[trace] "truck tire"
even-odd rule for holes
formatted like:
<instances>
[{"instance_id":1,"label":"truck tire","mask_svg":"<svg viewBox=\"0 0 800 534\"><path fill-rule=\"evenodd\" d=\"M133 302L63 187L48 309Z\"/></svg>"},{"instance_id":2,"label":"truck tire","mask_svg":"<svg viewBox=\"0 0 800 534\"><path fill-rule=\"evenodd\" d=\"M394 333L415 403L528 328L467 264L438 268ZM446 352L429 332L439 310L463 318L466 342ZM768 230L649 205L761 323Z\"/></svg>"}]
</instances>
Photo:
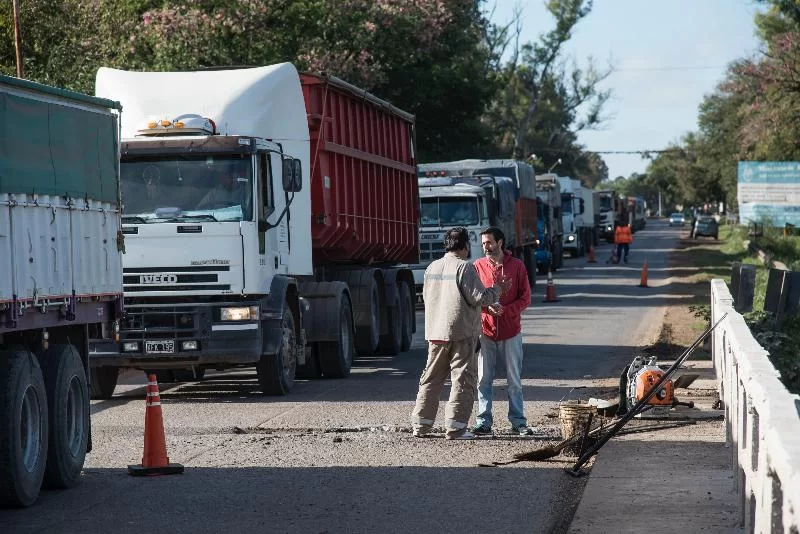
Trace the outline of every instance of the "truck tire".
<instances>
[{"instance_id":1,"label":"truck tire","mask_svg":"<svg viewBox=\"0 0 800 534\"><path fill-rule=\"evenodd\" d=\"M296 372L296 346L297 342L294 316L287 306L283 313L282 324L283 334L279 349L276 354L262 354L260 361L256 366L258 380L263 394L275 396L286 396L293 386Z\"/></svg>"},{"instance_id":2,"label":"truck tire","mask_svg":"<svg viewBox=\"0 0 800 534\"><path fill-rule=\"evenodd\" d=\"M43 376L37 358L27 350L0 351L0 506L28 506L36 502L43 480L47 461L48 431L47 399Z\"/></svg>"},{"instance_id":3,"label":"truck tire","mask_svg":"<svg viewBox=\"0 0 800 534\"><path fill-rule=\"evenodd\" d=\"M355 350L353 336L353 325L352 308L349 298L345 295L341 296L338 324L339 332L337 341L319 342L318 347L319 361L322 373L326 378L347 378L350 374Z\"/></svg>"},{"instance_id":4,"label":"truck tire","mask_svg":"<svg viewBox=\"0 0 800 534\"><path fill-rule=\"evenodd\" d=\"M45 486L57 488L70 488L79 481L86 454L89 432L89 409L88 386L82 361L77 349L72 344L50 345L41 357L48 406L49 426L48 454L44 480Z\"/></svg>"},{"instance_id":5,"label":"truck tire","mask_svg":"<svg viewBox=\"0 0 800 534\"><path fill-rule=\"evenodd\" d=\"M385 355L395 355L400 352L402 331L402 312L400 304L400 287L398 282L393 286L395 306L391 307L387 305L385 308L387 320L387 333L380 336L379 347L379 353Z\"/></svg>"},{"instance_id":6,"label":"truck tire","mask_svg":"<svg viewBox=\"0 0 800 534\"><path fill-rule=\"evenodd\" d=\"M91 399L101 399L106 400L112 397L117 384L119 372L119 368L113 367L98 367L90 369Z\"/></svg>"},{"instance_id":7,"label":"truck tire","mask_svg":"<svg viewBox=\"0 0 800 534\"><path fill-rule=\"evenodd\" d=\"M372 278L370 288L370 324L363 326L356 326L355 348L358 354L366 356L374 354L378 347L380 336L380 303L377 283Z\"/></svg>"},{"instance_id":8,"label":"truck tire","mask_svg":"<svg viewBox=\"0 0 800 534\"><path fill-rule=\"evenodd\" d=\"M400 291L401 300L400 305L402 320L401 342L400 347L401 352L405 352L409 350L412 342L413 336L414 313L415 313L414 301L412 297L412 289L408 283L404 282L400 284L401 292Z\"/></svg>"}]
</instances>

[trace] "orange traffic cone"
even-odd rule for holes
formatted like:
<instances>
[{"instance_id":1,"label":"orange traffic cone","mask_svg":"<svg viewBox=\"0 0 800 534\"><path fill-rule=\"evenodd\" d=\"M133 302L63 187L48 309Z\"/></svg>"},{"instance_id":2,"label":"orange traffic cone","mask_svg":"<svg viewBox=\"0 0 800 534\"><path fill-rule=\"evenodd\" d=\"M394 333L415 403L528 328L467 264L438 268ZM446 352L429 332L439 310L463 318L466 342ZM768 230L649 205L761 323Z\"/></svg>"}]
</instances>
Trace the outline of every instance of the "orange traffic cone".
<instances>
[{"instance_id":1,"label":"orange traffic cone","mask_svg":"<svg viewBox=\"0 0 800 534\"><path fill-rule=\"evenodd\" d=\"M645 260L643 265L639 287L648 287L648 267L647 260Z\"/></svg>"},{"instance_id":2,"label":"orange traffic cone","mask_svg":"<svg viewBox=\"0 0 800 534\"><path fill-rule=\"evenodd\" d=\"M546 288L545 299L541 302L547 303L558 302L561 300L556 298L556 290L553 279L552 275L552 271L548 271L547 283Z\"/></svg>"},{"instance_id":3,"label":"orange traffic cone","mask_svg":"<svg viewBox=\"0 0 800 534\"><path fill-rule=\"evenodd\" d=\"M587 263L596 263L595 252L594 247L590 245L588 254L588 258Z\"/></svg>"},{"instance_id":4,"label":"orange traffic cone","mask_svg":"<svg viewBox=\"0 0 800 534\"><path fill-rule=\"evenodd\" d=\"M180 464L170 463L167 455L159 391L155 373L148 375L145 421L144 448L142 463L137 465L128 465L128 474L136 476L175 474L183 473L185 467Z\"/></svg>"}]
</instances>

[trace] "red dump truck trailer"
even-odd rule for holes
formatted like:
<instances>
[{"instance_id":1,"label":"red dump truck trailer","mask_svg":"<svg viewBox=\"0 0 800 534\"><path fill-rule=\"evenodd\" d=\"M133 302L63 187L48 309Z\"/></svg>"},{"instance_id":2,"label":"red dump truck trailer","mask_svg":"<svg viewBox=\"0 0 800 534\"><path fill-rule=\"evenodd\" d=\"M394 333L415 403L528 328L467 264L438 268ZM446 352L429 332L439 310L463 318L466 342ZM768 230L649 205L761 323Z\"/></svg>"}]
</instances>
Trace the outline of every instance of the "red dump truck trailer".
<instances>
[{"instance_id":1,"label":"red dump truck trailer","mask_svg":"<svg viewBox=\"0 0 800 534\"><path fill-rule=\"evenodd\" d=\"M290 63L256 68L187 72L130 72L101 68L97 77L96 94L117 99L128 112L122 124L121 172L124 203L123 224L127 252L123 260L126 317L120 326L120 343L98 342L92 354L92 370L107 380L102 395L112 395L118 367L157 371L160 380L201 379L205 370L255 365L263 393L286 395L298 374L305 377L348 377L354 355L393 354L408 350L415 327L412 301L413 275L405 263L415 263L418 255L418 205L414 152L414 117L361 89L331 76L299 74Z\"/></svg>"}]
</instances>

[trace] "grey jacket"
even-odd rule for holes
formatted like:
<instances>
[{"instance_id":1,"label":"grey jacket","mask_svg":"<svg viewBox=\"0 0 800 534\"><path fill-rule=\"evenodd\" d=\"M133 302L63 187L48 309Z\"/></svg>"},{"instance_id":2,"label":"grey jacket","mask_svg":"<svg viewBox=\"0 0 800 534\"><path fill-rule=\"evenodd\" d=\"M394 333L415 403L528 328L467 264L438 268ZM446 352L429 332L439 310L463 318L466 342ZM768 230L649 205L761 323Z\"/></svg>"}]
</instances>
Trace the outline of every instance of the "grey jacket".
<instances>
[{"instance_id":1,"label":"grey jacket","mask_svg":"<svg viewBox=\"0 0 800 534\"><path fill-rule=\"evenodd\" d=\"M424 277L423 296L425 307L425 340L456 341L480 336L480 327L481 308L499 301L500 287L486 288L481 281L472 263L461 259L453 252L448 252L442 258L431 263L426 270Z\"/></svg>"}]
</instances>

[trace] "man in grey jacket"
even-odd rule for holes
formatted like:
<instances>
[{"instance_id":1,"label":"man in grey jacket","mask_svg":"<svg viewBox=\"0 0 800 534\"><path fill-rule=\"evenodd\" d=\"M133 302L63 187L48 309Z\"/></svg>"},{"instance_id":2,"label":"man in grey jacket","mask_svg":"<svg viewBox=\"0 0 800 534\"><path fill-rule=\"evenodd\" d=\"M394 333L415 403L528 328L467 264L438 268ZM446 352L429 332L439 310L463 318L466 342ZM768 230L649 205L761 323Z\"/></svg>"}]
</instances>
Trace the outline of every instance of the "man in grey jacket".
<instances>
[{"instance_id":1,"label":"man in grey jacket","mask_svg":"<svg viewBox=\"0 0 800 534\"><path fill-rule=\"evenodd\" d=\"M423 297L425 305L425 337L429 344L427 362L422 374L415 407L411 416L414 436L423 437L430 433L438 409L439 401L445 381L449 375L452 385L445 412L446 439L472 439L474 435L467 428L474 402L477 383L477 366L476 347L480 332L481 307L497 303L508 281L499 280L495 286L487 289L482 283L472 263L468 261L470 254L469 234L465 228L457 227L446 232L444 239L445 255L428 266L424 276Z\"/></svg>"}]
</instances>

